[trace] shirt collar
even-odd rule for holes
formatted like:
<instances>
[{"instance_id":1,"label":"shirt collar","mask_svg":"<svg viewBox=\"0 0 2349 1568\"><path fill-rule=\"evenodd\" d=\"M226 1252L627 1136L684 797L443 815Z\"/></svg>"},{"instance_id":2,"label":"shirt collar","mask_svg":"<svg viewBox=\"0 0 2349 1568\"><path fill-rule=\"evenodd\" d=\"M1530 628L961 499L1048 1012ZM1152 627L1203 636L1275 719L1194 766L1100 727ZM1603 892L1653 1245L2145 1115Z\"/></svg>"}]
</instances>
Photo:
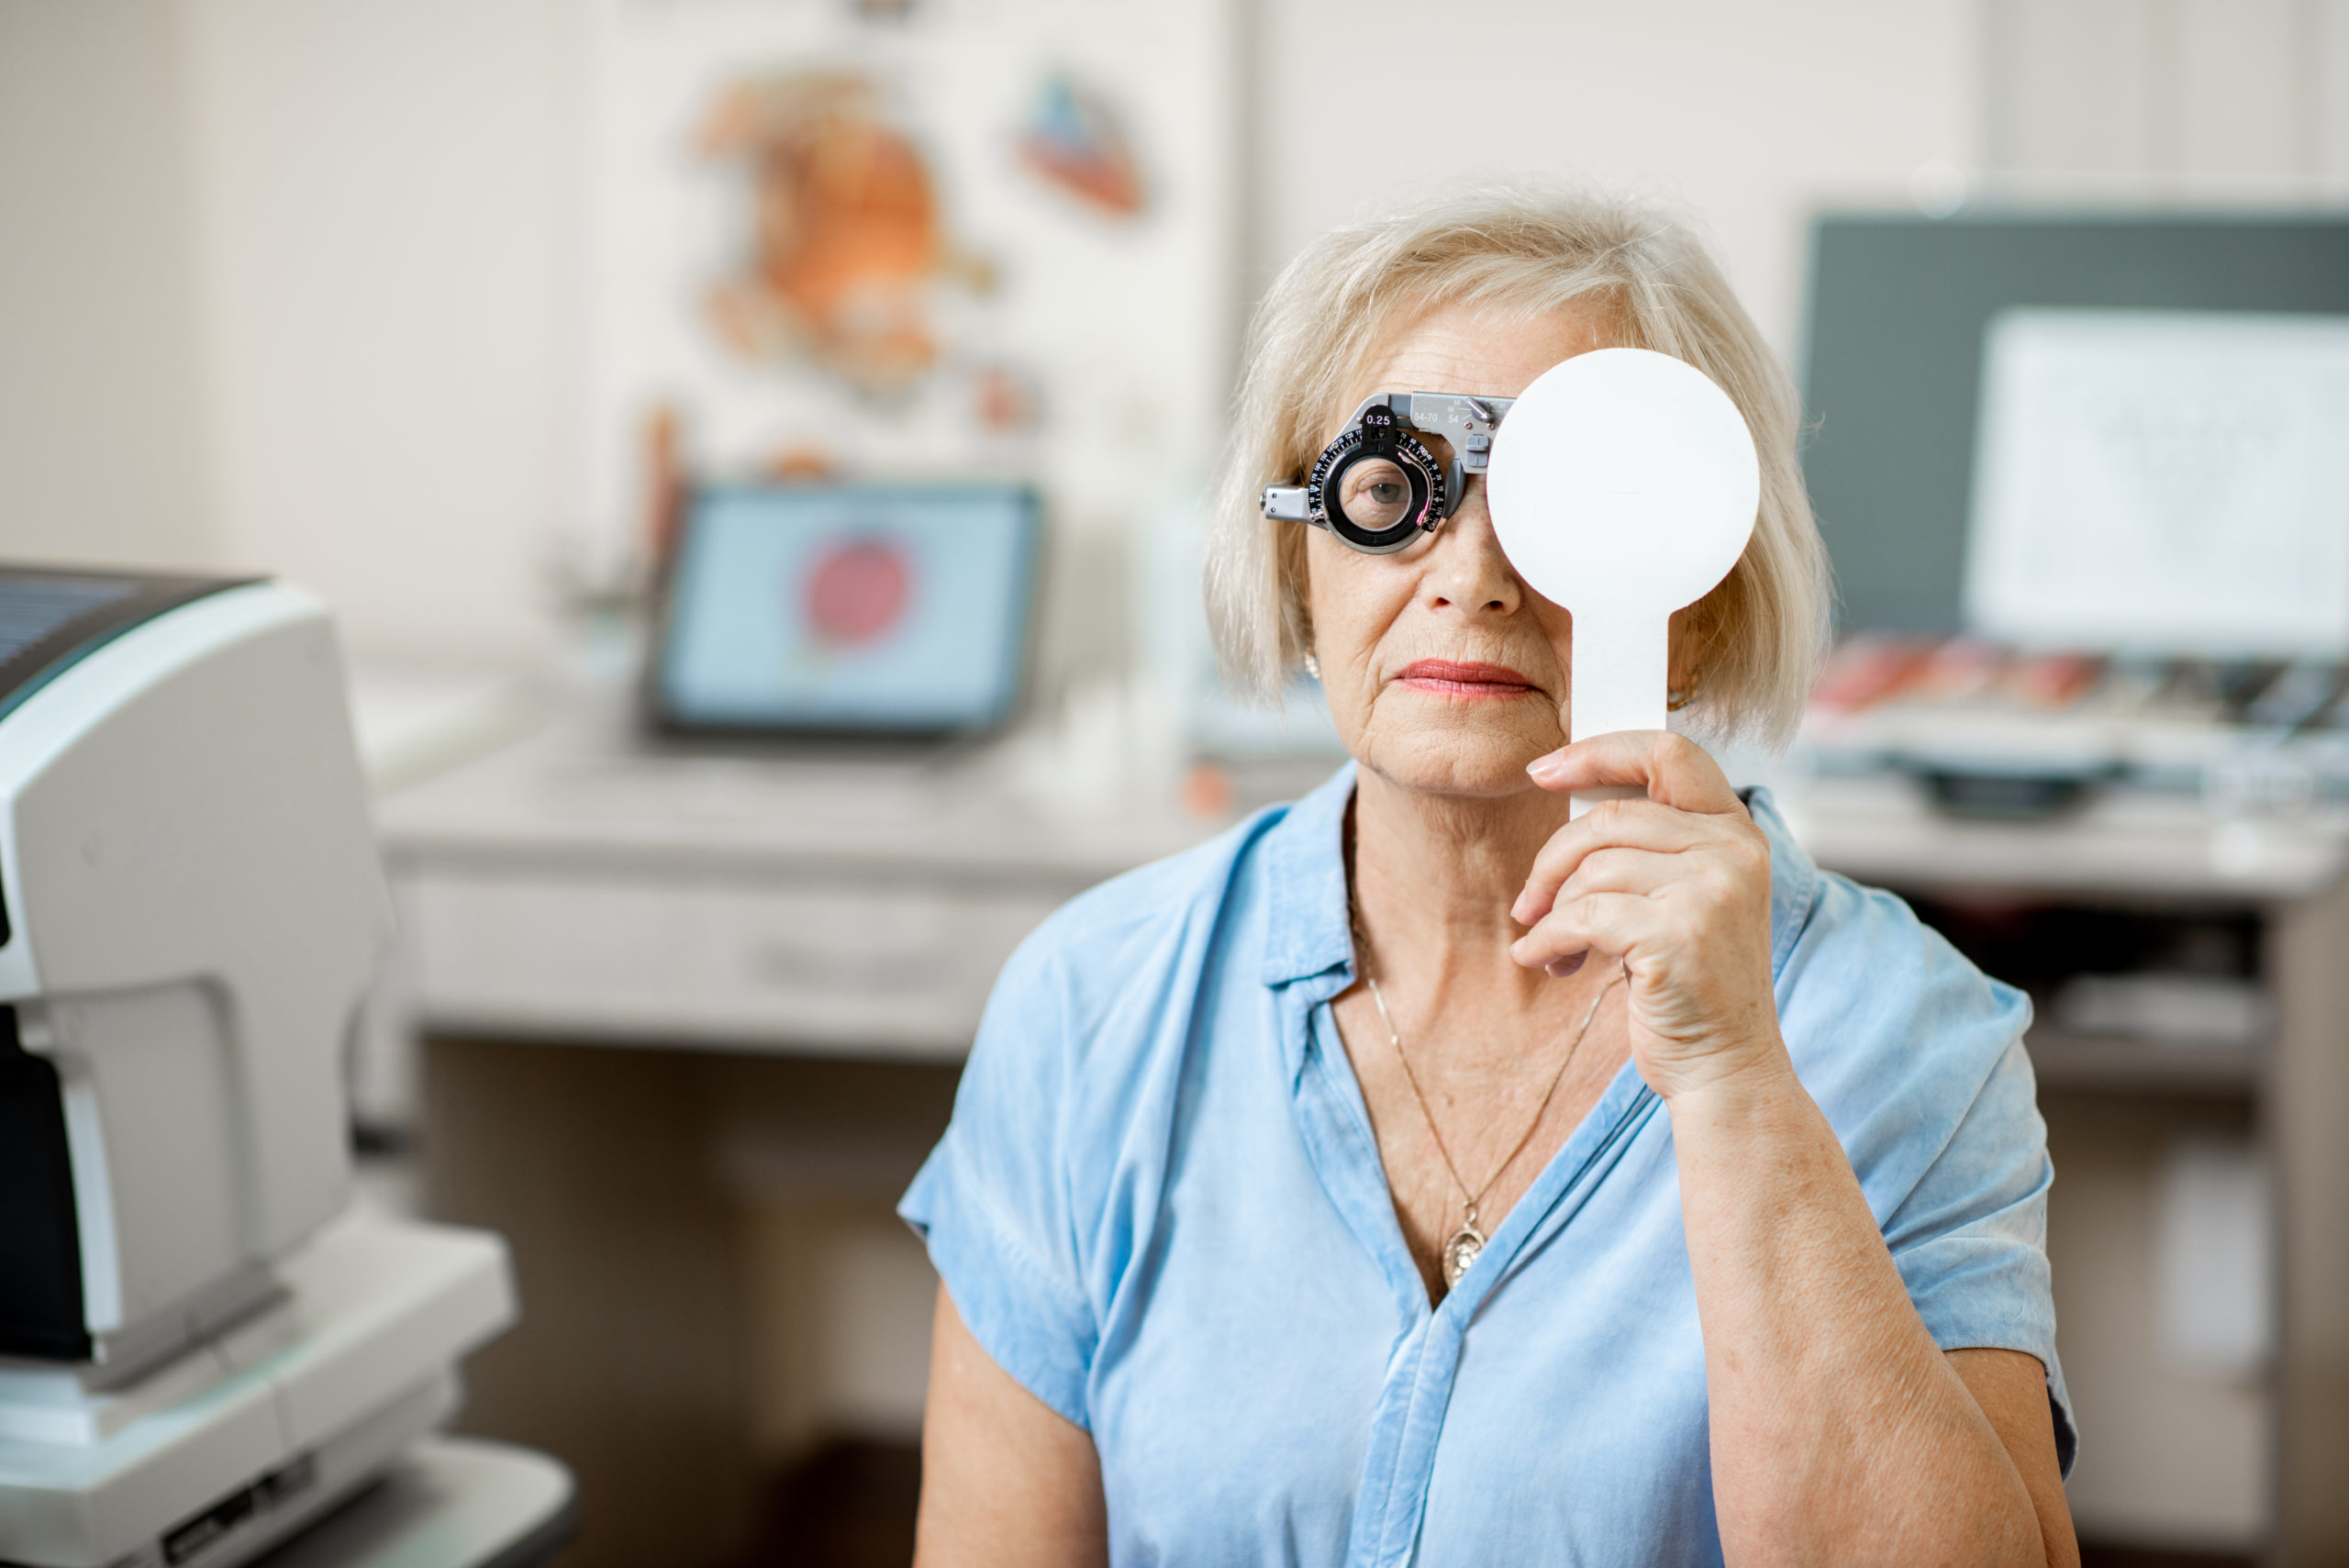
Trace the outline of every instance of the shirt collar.
<instances>
[{"instance_id":1,"label":"shirt collar","mask_svg":"<svg viewBox=\"0 0 2349 1568\"><path fill-rule=\"evenodd\" d=\"M1267 985L1278 985L1350 965L1353 956L1343 850L1344 819L1355 787L1356 765L1350 760L1322 784L1292 806L1262 842L1263 873L1266 880L1269 929L1262 976Z\"/></svg>"},{"instance_id":2,"label":"shirt collar","mask_svg":"<svg viewBox=\"0 0 2349 1568\"><path fill-rule=\"evenodd\" d=\"M1356 783L1356 765L1349 761L1319 787L1296 803L1261 841L1270 928L1263 969L1264 983L1276 986L1352 965L1353 953L1343 852L1344 819ZM1798 842L1767 790L1757 786L1742 793L1752 815L1769 840L1772 856L1772 967L1774 975L1782 968L1809 914L1820 876L1815 863Z\"/></svg>"}]
</instances>

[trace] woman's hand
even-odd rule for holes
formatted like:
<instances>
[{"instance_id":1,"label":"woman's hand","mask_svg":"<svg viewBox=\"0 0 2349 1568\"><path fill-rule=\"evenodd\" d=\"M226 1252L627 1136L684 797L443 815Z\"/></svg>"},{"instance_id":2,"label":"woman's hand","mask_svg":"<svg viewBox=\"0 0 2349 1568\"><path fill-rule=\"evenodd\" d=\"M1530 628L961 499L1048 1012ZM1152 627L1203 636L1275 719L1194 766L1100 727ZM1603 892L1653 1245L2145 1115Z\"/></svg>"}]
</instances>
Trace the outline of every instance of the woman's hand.
<instances>
[{"instance_id":1,"label":"woman's hand","mask_svg":"<svg viewBox=\"0 0 2349 1568\"><path fill-rule=\"evenodd\" d=\"M1628 975L1631 1051L1644 1080L1668 1102L1690 1088L1785 1070L1770 967L1771 862L1767 840L1711 758L1698 746L1667 731L1634 731L1600 735L1539 758L1528 770L1540 786L1561 794L1608 784L1644 786L1650 798L1606 800L1553 835L1542 851L1511 914L1530 929L1511 949L1520 965L1570 973L1590 951L1621 962Z\"/></svg>"}]
</instances>

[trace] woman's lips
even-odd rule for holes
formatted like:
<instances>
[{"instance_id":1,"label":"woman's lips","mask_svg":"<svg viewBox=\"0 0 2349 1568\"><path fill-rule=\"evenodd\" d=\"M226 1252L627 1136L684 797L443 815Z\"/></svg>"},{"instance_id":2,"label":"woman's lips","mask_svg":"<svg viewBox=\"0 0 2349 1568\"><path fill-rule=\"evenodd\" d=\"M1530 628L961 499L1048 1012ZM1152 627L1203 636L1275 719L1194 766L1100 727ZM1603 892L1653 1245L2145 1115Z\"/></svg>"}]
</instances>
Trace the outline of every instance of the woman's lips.
<instances>
[{"instance_id":1,"label":"woman's lips","mask_svg":"<svg viewBox=\"0 0 2349 1568\"><path fill-rule=\"evenodd\" d=\"M1415 689L1452 697L1517 697L1538 691L1530 680L1511 668L1494 664L1424 659L1407 666L1395 679Z\"/></svg>"}]
</instances>

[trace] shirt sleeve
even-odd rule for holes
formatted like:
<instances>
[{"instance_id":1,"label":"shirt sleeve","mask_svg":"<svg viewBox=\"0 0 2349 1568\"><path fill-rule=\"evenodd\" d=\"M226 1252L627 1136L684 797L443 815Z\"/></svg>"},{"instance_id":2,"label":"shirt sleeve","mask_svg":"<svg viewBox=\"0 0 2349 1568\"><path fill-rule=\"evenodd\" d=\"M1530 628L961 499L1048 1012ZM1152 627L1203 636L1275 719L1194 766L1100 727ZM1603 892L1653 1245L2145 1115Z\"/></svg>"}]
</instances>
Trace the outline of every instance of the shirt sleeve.
<instances>
[{"instance_id":1,"label":"shirt sleeve","mask_svg":"<svg viewBox=\"0 0 2349 1568\"><path fill-rule=\"evenodd\" d=\"M1011 959L996 985L959 1086L950 1127L900 1203L898 1214L924 1239L932 1262L968 1330L998 1366L1071 1423L1088 1428L1086 1389L1098 1329L1082 1281L1065 1156L1070 1060L1067 999L1044 940L1049 926Z\"/></svg>"},{"instance_id":2,"label":"shirt sleeve","mask_svg":"<svg viewBox=\"0 0 2349 1568\"><path fill-rule=\"evenodd\" d=\"M1993 1347L2030 1352L2045 1369L2060 1466L2068 1474L2076 1453L2076 1433L2057 1354L2051 1273L2045 1250L2046 1200L2053 1175L2028 1059L2020 1037L2010 1041L1941 1153L1885 1227L1886 1240L1920 1317L1943 1351Z\"/></svg>"},{"instance_id":3,"label":"shirt sleeve","mask_svg":"<svg viewBox=\"0 0 2349 1568\"><path fill-rule=\"evenodd\" d=\"M1822 876L1818 901L1782 980L1781 1018L1802 1074L1843 1143L1920 1319L1942 1349L2010 1349L2031 1354L2044 1366L2060 1462L2068 1473L2076 1444L2072 1412L2056 1351L2052 1279L2045 1248L2047 1198L2054 1173L2023 1037L2032 1011L2022 994L1987 978L1892 895Z\"/></svg>"}]
</instances>

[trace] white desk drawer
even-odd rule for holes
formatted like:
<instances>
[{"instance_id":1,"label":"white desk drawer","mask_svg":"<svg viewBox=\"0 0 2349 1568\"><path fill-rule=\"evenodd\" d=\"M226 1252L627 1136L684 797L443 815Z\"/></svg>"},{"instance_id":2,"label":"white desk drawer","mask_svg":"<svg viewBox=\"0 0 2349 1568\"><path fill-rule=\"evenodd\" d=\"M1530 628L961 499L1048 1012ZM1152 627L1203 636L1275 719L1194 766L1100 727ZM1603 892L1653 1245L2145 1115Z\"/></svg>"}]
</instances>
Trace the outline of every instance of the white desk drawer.
<instances>
[{"instance_id":1,"label":"white desk drawer","mask_svg":"<svg viewBox=\"0 0 2349 1568\"><path fill-rule=\"evenodd\" d=\"M440 1032L491 1031L544 1036L924 1056L959 1056L968 1048L996 973L1018 942L1063 899L1049 890L610 877L437 867L410 872L396 885L422 1024Z\"/></svg>"}]
</instances>

